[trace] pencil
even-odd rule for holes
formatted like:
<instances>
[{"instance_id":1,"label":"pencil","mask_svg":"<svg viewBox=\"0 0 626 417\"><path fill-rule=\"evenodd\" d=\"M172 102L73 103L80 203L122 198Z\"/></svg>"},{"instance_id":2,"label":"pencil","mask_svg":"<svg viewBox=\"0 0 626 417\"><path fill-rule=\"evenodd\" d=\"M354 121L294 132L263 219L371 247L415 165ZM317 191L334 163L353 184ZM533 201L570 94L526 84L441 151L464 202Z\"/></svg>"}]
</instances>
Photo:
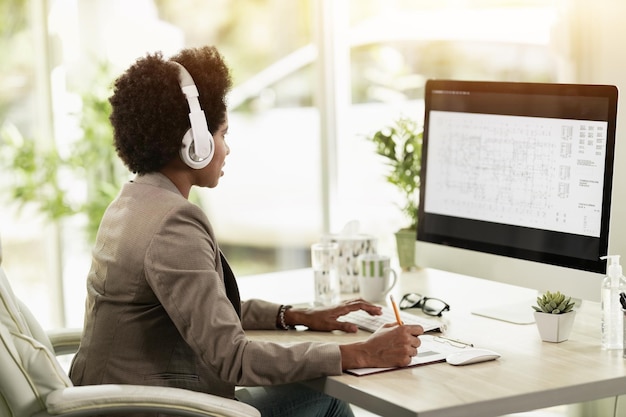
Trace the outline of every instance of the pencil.
<instances>
[{"instance_id":1,"label":"pencil","mask_svg":"<svg viewBox=\"0 0 626 417\"><path fill-rule=\"evenodd\" d=\"M390 295L390 299L398 325L402 326L404 324L403 323L400 317L400 313L397 305L393 297L393 295Z\"/></svg>"}]
</instances>

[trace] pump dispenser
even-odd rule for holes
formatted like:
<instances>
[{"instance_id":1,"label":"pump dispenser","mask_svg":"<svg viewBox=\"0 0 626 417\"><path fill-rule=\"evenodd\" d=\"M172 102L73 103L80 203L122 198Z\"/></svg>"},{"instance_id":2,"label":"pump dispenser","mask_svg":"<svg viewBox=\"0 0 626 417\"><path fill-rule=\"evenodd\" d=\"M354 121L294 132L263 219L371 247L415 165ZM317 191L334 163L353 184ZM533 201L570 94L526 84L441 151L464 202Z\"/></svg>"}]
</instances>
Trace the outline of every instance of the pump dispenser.
<instances>
[{"instance_id":1,"label":"pump dispenser","mask_svg":"<svg viewBox=\"0 0 626 417\"><path fill-rule=\"evenodd\" d=\"M619 255L608 255L600 258L603 259L608 259L607 274L602 283L601 297L602 319L602 336L601 343L603 349L623 349L623 324L624 314L622 311L620 300L620 292L626 292L626 280L622 273L622 268Z\"/></svg>"}]
</instances>

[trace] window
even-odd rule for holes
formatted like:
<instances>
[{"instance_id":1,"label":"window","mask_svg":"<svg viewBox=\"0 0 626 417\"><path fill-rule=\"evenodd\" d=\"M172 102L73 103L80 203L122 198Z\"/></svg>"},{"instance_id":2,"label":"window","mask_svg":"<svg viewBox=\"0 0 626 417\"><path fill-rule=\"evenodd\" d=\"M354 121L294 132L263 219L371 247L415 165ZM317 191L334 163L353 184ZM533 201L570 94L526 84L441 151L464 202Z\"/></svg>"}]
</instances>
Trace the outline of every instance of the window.
<instances>
[{"instance_id":1,"label":"window","mask_svg":"<svg viewBox=\"0 0 626 417\"><path fill-rule=\"evenodd\" d=\"M332 155L337 158L337 175L330 179L337 194L332 207L323 208L322 165L330 159L320 151L320 113L318 109L319 71L315 31L319 0L275 1L114 0L51 0L47 10L37 1L2 3L3 29L2 91L0 97L3 133L18 131L27 140L56 146L62 151L71 152L73 142L81 139L80 115L85 91L93 90L96 78L104 90L115 75L147 51L162 50L166 55L188 45L217 44L233 69L235 88L231 97L229 144L232 148L220 186L213 190L197 190L196 197L210 216L226 253L238 275L308 266L310 244L324 233L326 211L334 229L355 218L360 221L362 231L377 236L381 253L394 254L393 232L405 221L395 205L399 198L383 178L385 168L365 136L401 115L422 119L423 82L429 77L557 81L561 69L550 32L560 12L551 0L497 2L485 0L445 1L358 0L344 3L347 15L325 16L344 28L336 40L347 46L347 93L341 132ZM47 223L31 205L22 216L4 203L0 208L5 267L10 277L21 276L18 290L39 317L50 317L49 325L81 325L85 280L89 265L90 243L82 238L85 217L64 220L58 228ZM73 198L81 199L89 190L84 184L72 182ZM9 186L15 179L3 169L0 184ZM0 199L11 199L3 185ZM104 63L109 72L97 78ZM36 121L51 121L40 126Z\"/></svg>"}]
</instances>

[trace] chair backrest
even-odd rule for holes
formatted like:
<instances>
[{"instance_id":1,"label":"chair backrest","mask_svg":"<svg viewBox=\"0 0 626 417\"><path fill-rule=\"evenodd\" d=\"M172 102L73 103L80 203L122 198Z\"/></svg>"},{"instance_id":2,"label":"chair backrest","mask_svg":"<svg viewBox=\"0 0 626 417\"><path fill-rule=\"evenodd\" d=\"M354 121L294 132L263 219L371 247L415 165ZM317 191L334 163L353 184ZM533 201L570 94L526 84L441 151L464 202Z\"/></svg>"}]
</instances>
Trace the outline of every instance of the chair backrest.
<instances>
[{"instance_id":1,"label":"chair backrest","mask_svg":"<svg viewBox=\"0 0 626 417\"><path fill-rule=\"evenodd\" d=\"M11 287L7 277L2 267L2 248L0 239L0 295L6 304L6 311L0 312L0 314L7 314L7 317L1 322L15 325L18 329L13 329L33 337L53 352L52 344L45 331L25 304L19 299L15 295ZM13 328L9 327L10 331Z\"/></svg>"},{"instance_id":2,"label":"chair backrest","mask_svg":"<svg viewBox=\"0 0 626 417\"><path fill-rule=\"evenodd\" d=\"M60 365L51 349L51 345L41 326L27 308L15 295L1 264L1 249L0 252L0 370L0 416L25 417L30 416L39 411L45 410L45 400L50 391L71 386L71 382Z\"/></svg>"}]
</instances>

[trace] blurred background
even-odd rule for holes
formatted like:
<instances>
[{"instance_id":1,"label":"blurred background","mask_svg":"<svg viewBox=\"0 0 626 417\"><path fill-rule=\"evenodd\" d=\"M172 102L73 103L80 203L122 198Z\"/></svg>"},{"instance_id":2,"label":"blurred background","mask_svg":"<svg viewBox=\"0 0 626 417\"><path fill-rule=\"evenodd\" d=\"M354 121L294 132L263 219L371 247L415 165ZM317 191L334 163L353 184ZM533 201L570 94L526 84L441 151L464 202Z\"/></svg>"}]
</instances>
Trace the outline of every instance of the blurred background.
<instances>
[{"instance_id":1,"label":"blurred background","mask_svg":"<svg viewBox=\"0 0 626 417\"><path fill-rule=\"evenodd\" d=\"M3 249L3 265L17 293L46 326L81 326L86 279L94 234L102 211L131 175L118 161L111 145L108 99L113 80L137 58L158 50L168 56L187 46L216 45L232 69L234 88L229 97L230 132L227 139L231 150L219 188L195 190L192 199L206 210L234 270L239 276L310 266L309 246L325 234L339 232L348 221L358 220L361 232L376 236L380 253L395 255L394 232L406 222L398 208L402 198L384 178L386 167L367 137L403 115L421 124L423 117L423 87L427 78L620 84L626 73L618 42L624 30L617 17L626 7L613 0L287 0L0 0L0 233Z\"/></svg>"}]
</instances>

